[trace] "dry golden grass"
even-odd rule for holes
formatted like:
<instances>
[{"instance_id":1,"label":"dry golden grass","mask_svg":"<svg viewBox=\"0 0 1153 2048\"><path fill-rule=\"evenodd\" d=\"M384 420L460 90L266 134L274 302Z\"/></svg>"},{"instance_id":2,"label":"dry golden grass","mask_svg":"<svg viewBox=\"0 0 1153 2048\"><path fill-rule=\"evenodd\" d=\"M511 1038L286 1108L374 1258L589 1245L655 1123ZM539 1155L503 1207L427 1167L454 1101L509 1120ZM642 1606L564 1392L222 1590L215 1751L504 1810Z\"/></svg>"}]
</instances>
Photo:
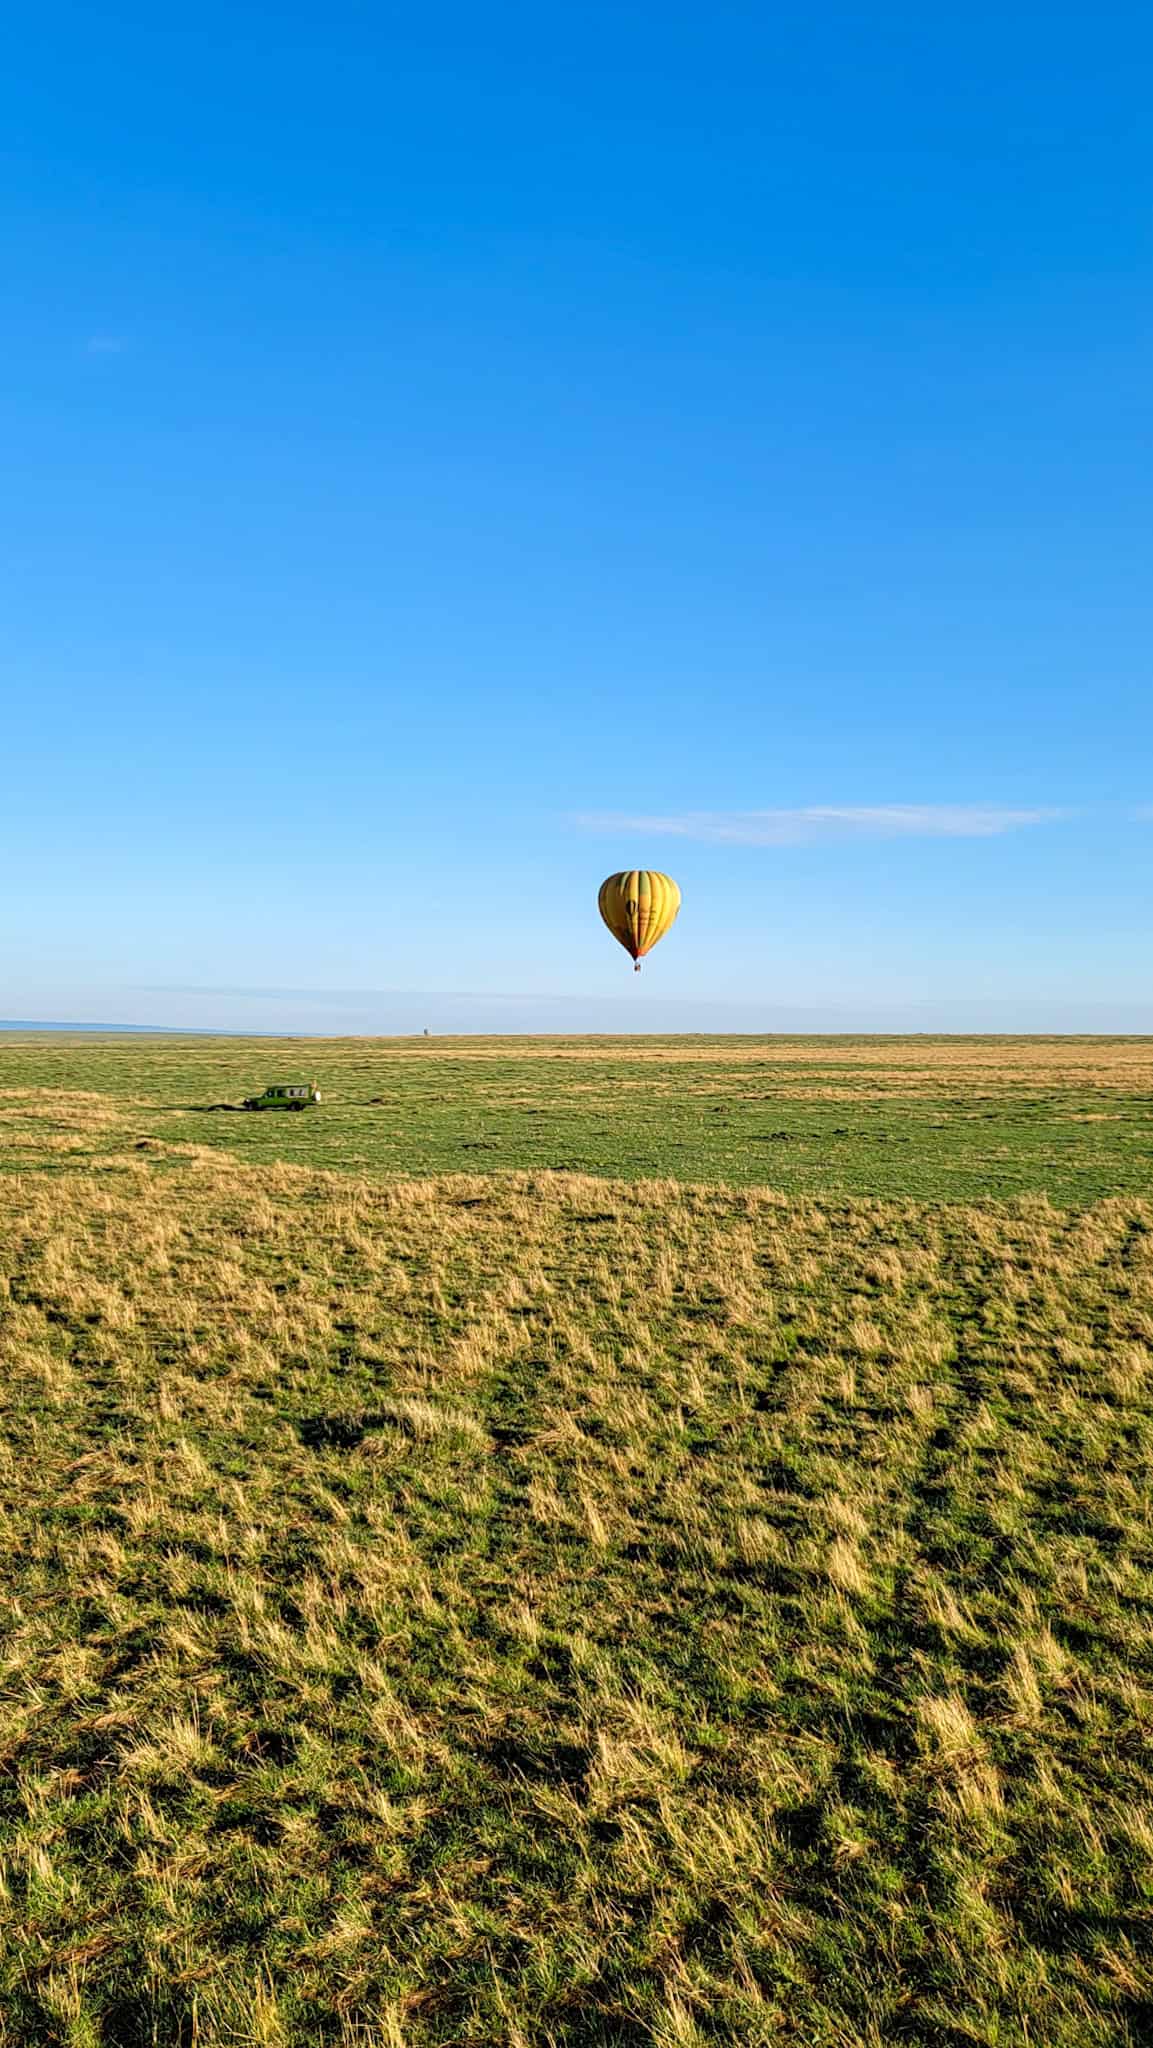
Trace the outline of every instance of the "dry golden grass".
<instances>
[{"instance_id":1,"label":"dry golden grass","mask_svg":"<svg viewBox=\"0 0 1153 2048\"><path fill-rule=\"evenodd\" d=\"M0 2042L89 2048L520 2043L530 2048L689 2043L1135 2048L1153 2032L1153 1516L1153 1205L1126 1198L1067 1213L1044 1201L937 1207L545 1174L382 1183L170 1144L135 1149L130 1122L98 1159L4 1179L0 1344L0 1562L10 1608L0 1681ZM106 1114L74 1097L61 1118Z\"/></svg>"}]
</instances>

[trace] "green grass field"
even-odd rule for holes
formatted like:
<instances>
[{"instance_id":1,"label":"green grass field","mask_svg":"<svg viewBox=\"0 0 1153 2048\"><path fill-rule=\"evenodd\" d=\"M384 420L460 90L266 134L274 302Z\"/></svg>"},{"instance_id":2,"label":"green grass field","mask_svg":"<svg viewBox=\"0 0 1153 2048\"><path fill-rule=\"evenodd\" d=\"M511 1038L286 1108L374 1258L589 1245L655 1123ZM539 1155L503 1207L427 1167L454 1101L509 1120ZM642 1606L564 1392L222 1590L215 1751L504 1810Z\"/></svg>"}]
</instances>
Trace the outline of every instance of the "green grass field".
<instances>
[{"instance_id":1,"label":"green grass field","mask_svg":"<svg viewBox=\"0 0 1153 2048\"><path fill-rule=\"evenodd\" d=\"M168 1145L207 1144L254 1164L281 1160L364 1175L539 1170L577 1172L941 1200L982 1200L1040 1191L1069 1204L1150 1188L1153 1165L1153 1041L1137 1039L612 1039L304 1041L0 1035L0 1126L6 1165L36 1164L41 1140L57 1130L62 1159L121 1144L127 1131ZM239 1101L269 1081L314 1075L327 1098L320 1110L300 1116L233 1116L209 1105ZM97 1128L78 1102L78 1151L68 1150L67 1100L87 1093L97 1096L106 1120Z\"/></svg>"},{"instance_id":2,"label":"green grass field","mask_svg":"<svg viewBox=\"0 0 1153 2048\"><path fill-rule=\"evenodd\" d=\"M1153 2038L1153 1046L1147 1041L494 1041L317 1043L0 1038L0 1583L0 2040L6 2048L697 2048L785 2043L814 2048L1141 2048ZM202 1106L315 1071L328 1100L304 1116L238 1117Z\"/></svg>"}]
</instances>

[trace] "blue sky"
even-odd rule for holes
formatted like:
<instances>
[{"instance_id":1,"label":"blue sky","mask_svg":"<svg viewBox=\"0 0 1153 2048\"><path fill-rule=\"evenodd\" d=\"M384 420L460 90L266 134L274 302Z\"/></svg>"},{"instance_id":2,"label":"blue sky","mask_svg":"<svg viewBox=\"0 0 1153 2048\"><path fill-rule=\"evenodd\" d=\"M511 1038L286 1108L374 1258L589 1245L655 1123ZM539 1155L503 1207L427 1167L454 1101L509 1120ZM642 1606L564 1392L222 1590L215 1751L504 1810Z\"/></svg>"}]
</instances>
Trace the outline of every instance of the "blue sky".
<instances>
[{"instance_id":1,"label":"blue sky","mask_svg":"<svg viewBox=\"0 0 1153 2048\"><path fill-rule=\"evenodd\" d=\"M409 1028L414 1017L531 1029L810 1024L1153 1029L1153 724L1149 659L1153 618L1153 151L1147 127L1153 27L1144 8L683 5L540 7L62 7L48 2L13 35L3 89L4 455L0 1011L3 1015L323 1029ZM595 919L601 876L638 863L679 877L683 917L638 978Z\"/></svg>"}]
</instances>

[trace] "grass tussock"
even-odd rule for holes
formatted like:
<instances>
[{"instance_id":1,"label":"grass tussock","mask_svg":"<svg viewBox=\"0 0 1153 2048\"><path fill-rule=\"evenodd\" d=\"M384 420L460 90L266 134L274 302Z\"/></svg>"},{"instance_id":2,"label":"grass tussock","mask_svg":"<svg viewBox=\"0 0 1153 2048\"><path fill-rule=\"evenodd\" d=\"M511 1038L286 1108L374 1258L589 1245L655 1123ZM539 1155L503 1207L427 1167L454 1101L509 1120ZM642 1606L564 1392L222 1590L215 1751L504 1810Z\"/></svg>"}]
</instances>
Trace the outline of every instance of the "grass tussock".
<instances>
[{"instance_id":1,"label":"grass tussock","mask_svg":"<svg viewBox=\"0 0 1153 2048\"><path fill-rule=\"evenodd\" d=\"M0 2041L26 2048L508 2044L547 2048L709 2043L1134 2048L1153 2033L1153 1522L1153 1205L1121 1198L1069 1213L1042 1201L939 1207L541 1174L395 1182L240 1163L217 1151L120 1145L104 1166L6 1177L0 1334L0 1564L10 1605L0 1673Z\"/></svg>"}]
</instances>

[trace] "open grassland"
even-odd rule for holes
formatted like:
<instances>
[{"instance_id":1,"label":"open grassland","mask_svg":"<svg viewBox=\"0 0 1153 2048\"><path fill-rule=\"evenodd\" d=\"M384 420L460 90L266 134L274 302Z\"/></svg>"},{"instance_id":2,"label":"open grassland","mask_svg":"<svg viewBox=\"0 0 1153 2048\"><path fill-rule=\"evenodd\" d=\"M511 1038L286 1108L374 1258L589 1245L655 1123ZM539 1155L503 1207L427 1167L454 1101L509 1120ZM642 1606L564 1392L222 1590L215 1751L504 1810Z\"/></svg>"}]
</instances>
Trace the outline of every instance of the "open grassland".
<instances>
[{"instance_id":1,"label":"open grassland","mask_svg":"<svg viewBox=\"0 0 1153 2048\"><path fill-rule=\"evenodd\" d=\"M213 1146L251 1163L281 1161L366 1175L557 1170L822 1192L968 1201L1038 1192L1075 1205L1123 1192L1147 1193L1153 1178L1153 1039L640 1039L274 1040L0 1036L0 1169L74 1165L138 1140ZM212 1104L238 1102L270 1081L314 1077L325 1092L322 1108L300 1115L234 1115Z\"/></svg>"},{"instance_id":2,"label":"open grassland","mask_svg":"<svg viewBox=\"0 0 1153 2048\"><path fill-rule=\"evenodd\" d=\"M1060 1210L1044 1199L936 1204L516 1172L392 1181L253 1160L261 1148L326 1145L323 1119L227 1119L236 1156L188 1141L205 1127L172 1103L240 1090L294 1062L235 1045L84 1052L51 1046L11 1086L2 1223L0 1568L9 1605L0 1687L0 2041L15 2048L480 2048L677 2048L794 2042L813 2048L1139 2048L1153 2036L1153 1205L1133 1195ZM747 1121L884 1123L986 1089L1006 1130L1023 1102L1131 1115L1149 1086L1147 1049L1040 1051L1031 1066L948 1049L886 1063L832 1047L761 1066L686 1050L675 1077L697 1145L713 1093ZM512 1166L511 1101L559 1100L575 1148L584 1085L606 1117L637 1087L651 1112L668 1058L451 1049L458 1073L348 1046L328 1053L351 1098L402 1092L433 1150L490 1073ZM635 1172L640 1120L615 1139ZM774 1107L735 1108L756 1079ZM757 1152L762 1179L791 1155Z\"/></svg>"}]
</instances>

